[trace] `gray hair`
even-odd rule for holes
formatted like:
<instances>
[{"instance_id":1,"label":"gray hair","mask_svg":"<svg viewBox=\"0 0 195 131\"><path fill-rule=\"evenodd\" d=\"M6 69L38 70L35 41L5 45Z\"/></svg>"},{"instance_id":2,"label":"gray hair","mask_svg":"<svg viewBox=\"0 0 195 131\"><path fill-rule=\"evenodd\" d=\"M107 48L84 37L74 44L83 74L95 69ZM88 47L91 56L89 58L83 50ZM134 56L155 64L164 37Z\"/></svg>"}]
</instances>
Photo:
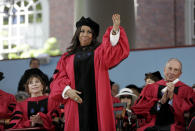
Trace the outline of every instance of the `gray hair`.
<instances>
[{"instance_id":1,"label":"gray hair","mask_svg":"<svg viewBox=\"0 0 195 131\"><path fill-rule=\"evenodd\" d=\"M165 66L167 66L168 63L172 61L176 61L180 64L181 70L179 71L182 71L182 64L180 60L176 58L170 58L167 62Z\"/></svg>"}]
</instances>

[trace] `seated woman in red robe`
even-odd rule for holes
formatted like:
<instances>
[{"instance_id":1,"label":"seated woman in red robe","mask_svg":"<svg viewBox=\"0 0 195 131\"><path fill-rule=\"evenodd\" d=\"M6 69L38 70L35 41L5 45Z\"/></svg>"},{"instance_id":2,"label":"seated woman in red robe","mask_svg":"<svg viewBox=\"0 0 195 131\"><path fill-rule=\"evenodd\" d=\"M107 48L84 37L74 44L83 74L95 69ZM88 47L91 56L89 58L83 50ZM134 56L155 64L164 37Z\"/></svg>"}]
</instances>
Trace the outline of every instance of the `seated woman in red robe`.
<instances>
[{"instance_id":1,"label":"seated woman in red robe","mask_svg":"<svg viewBox=\"0 0 195 131\"><path fill-rule=\"evenodd\" d=\"M16 105L16 109L15 112L12 117L11 121L9 125L10 128L23 128L38 127L36 126L41 127L47 130L55 130L55 126L52 123L52 117L57 115L59 113L53 113L57 111L58 103L54 103L52 100L48 99L48 96L44 96L43 94L46 88L46 84L48 81L48 79L47 79L42 71L36 68L37 69L29 69L28 73L26 75L27 80L25 86L26 91L29 93L30 97L28 98L24 101L20 102Z\"/></svg>"},{"instance_id":2,"label":"seated woman in red robe","mask_svg":"<svg viewBox=\"0 0 195 131\"><path fill-rule=\"evenodd\" d=\"M4 130L4 129L9 123L10 117L14 110L16 105L16 101L14 95L12 95L3 91L4 90L0 90L0 131ZM3 75L2 71L1 73L0 71L0 81L4 78Z\"/></svg>"}]
</instances>

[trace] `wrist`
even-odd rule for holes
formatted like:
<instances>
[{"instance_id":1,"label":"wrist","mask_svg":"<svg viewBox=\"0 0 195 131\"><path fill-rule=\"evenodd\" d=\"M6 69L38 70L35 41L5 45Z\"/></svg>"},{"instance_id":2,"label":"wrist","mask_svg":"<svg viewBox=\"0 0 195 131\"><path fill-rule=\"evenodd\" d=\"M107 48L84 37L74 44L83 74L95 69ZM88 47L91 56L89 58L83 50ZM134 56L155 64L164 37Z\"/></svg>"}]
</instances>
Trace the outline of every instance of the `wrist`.
<instances>
[{"instance_id":1,"label":"wrist","mask_svg":"<svg viewBox=\"0 0 195 131\"><path fill-rule=\"evenodd\" d=\"M168 92L168 98L171 100L173 98L173 94L175 93L172 92Z\"/></svg>"},{"instance_id":2,"label":"wrist","mask_svg":"<svg viewBox=\"0 0 195 131\"><path fill-rule=\"evenodd\" d=\"M171 100L173 98L173 94L171 95L170 95L169 99Z\"/></svg>"},{"instance_id":3,"label":"wrist","mask_svg":"<svg viewBox=\"0 0 195 131\"><path fill-rule=\"evenodd\" d=\"M116 29L116 31L113 27L112 31L112 35L116 35L119 31L119 29Z\"/></svg>"},{"instance_id":4,"label":"wrist","mask_svg":"<svg viewBox=\"0 0 195 131\"><path fill-rule=\"evenodd\" d=\"M113 26L113 30L115 31L119 31L119 26Z\"/></svg>"},{"instance_id":5,"label":"wrist","mask_svg":"<svg viewBox=\"0 0 195 131\"><path fill-rule=\"evenodd\" d=\"M72 88L68 85L68 86L65 87L62 93L62 97L65 99L69 98L67 95L67 91Z\"/></svg>"}]
</instances>

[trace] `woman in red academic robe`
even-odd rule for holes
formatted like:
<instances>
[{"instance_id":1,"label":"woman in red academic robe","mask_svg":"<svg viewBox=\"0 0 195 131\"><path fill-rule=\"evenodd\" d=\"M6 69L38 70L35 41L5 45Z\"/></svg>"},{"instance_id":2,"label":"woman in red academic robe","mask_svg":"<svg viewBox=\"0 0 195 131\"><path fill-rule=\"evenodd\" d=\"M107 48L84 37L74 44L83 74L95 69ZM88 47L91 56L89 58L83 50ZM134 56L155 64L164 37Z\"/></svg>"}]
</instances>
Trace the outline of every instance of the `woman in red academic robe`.
<instances>
[{"instance_id":1,"label":"woman in red academic robe","mask_svg":"<svg viewBox=\"0 0 195 131\"><path fill-rule=\"evenodd\" d=\"M129 53L129 45L128 40L126 34L124 30L120 25L120 15L114 14L112 17L113 23L113 27L109 27L103 37L102 43L100 45L97 41L97 37L99 32L99 25L95 22L89 18L82 17L76 24L77 29L74 36L72 40L72 45L68 48L68 52L63 55L62 56L57 65L56 71L55 71L53 76L53 80L50 86L51 90L50 97L54 99L59 101L63 101L64 105L65 119L65 129L63 130L70 131L115 131L115 124L110 86L109 74L108 73L109 68L114 67L127 57Z\"/></svg>"},{"instance_id":2,"label":"woman in red academic robe","mask_svg":"<svg viewBox=\"0 0 195 131\"><path fill-rule=\"evenodd\" d=\"M34 69L30 69L29 68L28 73L24 74L26 75L27 80L25 84L26 91L29 93L30 97L23 101L18 103L16 106L16 109L13 115L9 125L9 128L15 129L16 128L25 128L38 127L43 128L47 130L55 130L55 126L52 123L52 116L54 117L58 115L54 113L56 112L54 111L58 111L58 103L48 99L48 96L44 96L43 94L46 88L46 84L48 81L48 79L42 71L36 68Z\"/></svg>"},{"instance_id":3,"label":"woman in red academic robe","mask_svg":"<svg viewBox=\"0 0 195 131\"><path fill-rule=\"evenodd\" d=\"M1 90L0 91L0 131L3 131L7 124L8 126L10 117L14 110L16 105L16 100L14 96L15 95L12 95ZM0 81L4 78L3 75L2 71L1 73L0 71Z\"/></svg>"}]
</instances>

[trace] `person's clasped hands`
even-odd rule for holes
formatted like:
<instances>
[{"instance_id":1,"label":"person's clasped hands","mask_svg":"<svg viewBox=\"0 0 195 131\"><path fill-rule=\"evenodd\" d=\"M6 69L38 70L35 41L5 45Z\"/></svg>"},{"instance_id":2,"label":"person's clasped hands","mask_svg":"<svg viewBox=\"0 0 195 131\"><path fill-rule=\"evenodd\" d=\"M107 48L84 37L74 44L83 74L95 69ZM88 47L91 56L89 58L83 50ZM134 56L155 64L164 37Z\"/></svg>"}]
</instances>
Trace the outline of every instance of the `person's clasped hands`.
<instances>
[{"instance_id":1,"label":"person's clasped hands","mask_svg":"<svg viewBox=\"0 0 195 131\"><path fill-rule=\"evenodd\" d=\"M38 124L42 125L43 123L43 121L42 121L40 116L38 112L36 115L34 115L30 116L31 124L32 127L36 125L34 124Z\"/></svg>"}]
</instances>

